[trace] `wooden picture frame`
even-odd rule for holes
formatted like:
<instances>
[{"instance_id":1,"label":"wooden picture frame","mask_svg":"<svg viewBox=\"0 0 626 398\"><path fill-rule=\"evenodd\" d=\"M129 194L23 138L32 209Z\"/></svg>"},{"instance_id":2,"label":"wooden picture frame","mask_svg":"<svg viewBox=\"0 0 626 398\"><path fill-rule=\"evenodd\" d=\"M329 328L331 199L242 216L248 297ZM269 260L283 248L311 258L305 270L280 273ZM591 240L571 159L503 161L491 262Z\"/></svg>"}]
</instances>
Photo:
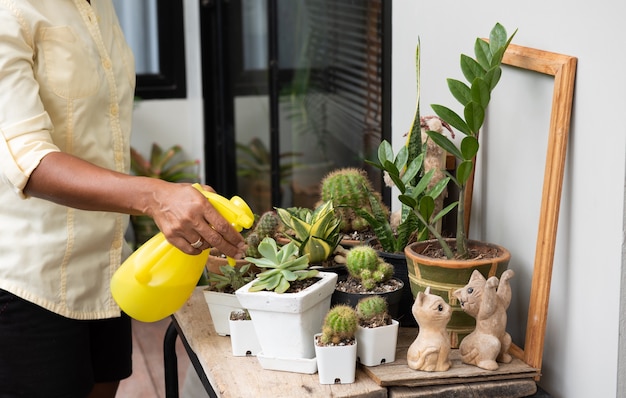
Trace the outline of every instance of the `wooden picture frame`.
<instances>
[{"instance_id":1,"label":"wooden picture frame","mask_svg":"<svg viewBox=\"0 0 626 398\"><path fill-rule=\"evenodd\" d=\"M550 290L558 222L572 107L577 58L570 56L510 44L504 56L502 64L553 76L554 84L551 114L548 135L548 141L538 231L532 278L524 349L512 344L511 353L535 369L541 369L545 338Z\"/></svg>"}]
</instances>

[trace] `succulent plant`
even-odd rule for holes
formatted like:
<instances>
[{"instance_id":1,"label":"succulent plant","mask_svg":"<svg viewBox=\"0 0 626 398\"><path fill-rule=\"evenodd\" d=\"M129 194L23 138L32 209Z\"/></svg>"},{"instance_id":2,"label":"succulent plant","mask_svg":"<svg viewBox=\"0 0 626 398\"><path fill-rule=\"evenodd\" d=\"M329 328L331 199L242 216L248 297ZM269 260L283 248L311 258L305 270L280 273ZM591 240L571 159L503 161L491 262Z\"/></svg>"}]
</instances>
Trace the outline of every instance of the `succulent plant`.
<instances>
[{"instance_id":1,"label":"succulent plant","mask_svg":"<svg viewBox=\"0 0 626 398\"><path fill-rule=\"evenodd\" d=\"M267 211L260 216L252 230L246 235L245 239L248 246L246 252L246 256L259 258L260 254L258 250L258 246L265 237L274 237L280 229L281 223L279 218L275 211Z\"/></svg>"},{"instance_id":2,"label":"succulent plant","mask_svg":"<svg viewBox=\"0 0 626 398\"><path fill-rule=\"evenodd\" d=\"M224 265L219 267L222 274L212 272L208 272L208 279L211 290L222 292L233 292L253 280L254 276L250 269L250 264L246 264L240 267L233 267L229 265Z\"/></svg>"},{"instance_id":3,"label":"succulent plant","mask_svg":"<svg viewBox=\"0 0 626 398\"><path fill-rule=\"evenodd\" d=\"M320 341L323 345L334 344L339 344L341 341L354 339L358 324L358 318L355 309L347 305L336 305L328 311L325 317L322 328L322 333L320 337Z\"/></svg>"},{"instance_id":4,"label":"succulent plant","mask_svg":"<svg viewBox=\"0 0 626 398\"><path fill-rule=\"evenodd\" d=\"M283 246L279 249L274 239L270 237L265 237L258 246L261 258L246 257L245 260L267 270L259 273L249 290L251 292L264 290L273 291L277 293L283 293L289 289L290 283L296 281L314 277L318 274L318 270L311 270L307 269L309 264L308 255L299 255L298 249L293 241Z\"/></svg>"},{"instance_id":5,"label":"succulent plant","mask_svg":"<svg viewBox=\"0 0 626 398\"><path fill-rule=\"evenodd\" d=\"M393 266L382 259L372 247L364 245L352 247L348 252L346 258L346 267L350 276L361 281L361 283L366 290L372 290L378 284L387 281L392 278L394 270Z\"/></svg>"},{"instance_id":6,"label":"succulent plant","mask_svg":"<svg viewBox=\"0 0 626 398\"><path fill-rule=\"evenodd\" d=\"M288 228L292 230L295 236L290 236L290 239L297 244L301 254L308 254L309 258L309 262L313 264L320 263L330 258L338 244L341 238L340 229L340 219L335 215L332 201L326 201L321 204L314 210L303 208L290 208L286 209L280 208L276 209L278 215L284 225Z\"/></svg>"},{"instance_id":7,"label":"succulent plant","mask_svg":"<svg viewBox=\"0 0 626 398\"><path fill-rule=\"evenodd\" d=\"M321 197L322 201L332 201L335 211L341 220L341 232L348 233L355 231L365 231L371 227L368 221L356 213L354 209L363 209L371 211L370 201L372 200L376 201L375 206L379 207L385 213L385 217L388 217L389 211L382 201L380 193L374 190L365 170L354 168L343 168L332 171L321 181ZM374 197L370 200L370 193Z\"/></svg>"},{"instance_id":8,"label":"succulent plant","mask_svg":"<svg viewBox=\"0 0 626 398\"><path fill-rule=\"evenodd\" d=\"M378 295L373 295L362 299L357 303L356 308L357 315L361 326L370 325L386 325L390 323L391 319L388 313L388 307L386 299Z\"/></svg>"}]
</instances>

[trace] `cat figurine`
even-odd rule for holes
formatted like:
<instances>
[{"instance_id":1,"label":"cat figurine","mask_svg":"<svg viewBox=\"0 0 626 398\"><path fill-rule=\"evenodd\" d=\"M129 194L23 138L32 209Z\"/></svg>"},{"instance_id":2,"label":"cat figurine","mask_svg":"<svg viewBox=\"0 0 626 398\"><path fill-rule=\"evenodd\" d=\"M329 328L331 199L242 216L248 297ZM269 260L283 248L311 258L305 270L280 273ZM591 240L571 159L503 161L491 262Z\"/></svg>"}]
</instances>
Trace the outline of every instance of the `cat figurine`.
<instances>
[{"instance_id":1,"label":"cat figurine","mask_svg":"<svg viewBox=\"0 0 626 398\"><path fill-rule=\"evenodd\" d=\"M430 294L430 287L427 287L425 292L419 292L412 307L412 312L419 326L419 333L415 340L410 346L407 352L407 364L411 369L431 372L436 371L446 371L451 367L451 362L449 356L451 350L450 339L446 331L446 327L452 315L452 311L450 305L437 295Z\"/></svg>"},{"instance_id":2,"label":"cat figurine","mask_svg":"<svg viewBox=\"0 0 626 398\"><path fill-rule=\"evenodd\" d=\"M512 270L505 270L499 279L494 276L487 279L476 269L472 274L467 285L457 290L452 294L459 300L462 310L476 319L476 329L463 339L459 347L462 362L488 370L496 370L499 366L496 362L509 363L513 360L508 352L511 344L511 336L506 332L507 316L506 312L511 300L511 290L509 280L515 275Z\"/></svg>"}]
</instances>

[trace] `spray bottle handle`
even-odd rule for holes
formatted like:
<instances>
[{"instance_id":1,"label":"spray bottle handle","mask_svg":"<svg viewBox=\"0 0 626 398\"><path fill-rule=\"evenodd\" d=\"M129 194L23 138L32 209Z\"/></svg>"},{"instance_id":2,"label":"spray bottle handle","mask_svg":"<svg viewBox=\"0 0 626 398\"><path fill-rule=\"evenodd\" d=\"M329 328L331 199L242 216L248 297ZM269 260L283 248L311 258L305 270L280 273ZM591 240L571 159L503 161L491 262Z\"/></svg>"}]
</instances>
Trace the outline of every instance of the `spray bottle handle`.
<instances>
[{"instance_id":1,"label":"spray bottle handle","mask_svg":"<svg viewBox=\"0 0 626 398\"><path fill-rule=\"evenodd\" d=\"M207 191L202 188L200 184L196 183L192 185L195 188L205 196L216 210L239 232L245 228L251 228L254 222L254 214L244 200L238 196L234 196L229 200L222 196L216 193ZM227 262L232 266L234 266L235 260L229 257Z\"/></svg>"}]
</instances>

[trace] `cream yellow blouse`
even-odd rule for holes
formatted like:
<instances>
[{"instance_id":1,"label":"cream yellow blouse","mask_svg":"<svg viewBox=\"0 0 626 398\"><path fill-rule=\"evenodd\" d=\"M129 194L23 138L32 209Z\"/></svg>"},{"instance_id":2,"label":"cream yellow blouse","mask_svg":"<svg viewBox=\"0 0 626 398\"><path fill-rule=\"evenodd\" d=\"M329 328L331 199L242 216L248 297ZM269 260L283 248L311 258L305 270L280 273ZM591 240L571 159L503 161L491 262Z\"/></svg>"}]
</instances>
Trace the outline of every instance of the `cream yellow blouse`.
<instances>
[{"instance_id":1,"label":"cream yellow blouse","mask_svg":"<svg viewBox=\"0 0 626 398\"><path fill-rule=\"evenodd\" d=\"M94 319L118 316L120 311L109 293L110 277L130 251L124 240L128 217L121 214L75 210L39 199L24 197L23 190L30 175L44 155L54 151L67 152L103 167L122 172L129 171L129 141L135 80L133 56L124 39L111 0L92 0L90 5L86 0L0 0L0 287L59 314L76 319Z\"/></svg>"}]
</instances>

